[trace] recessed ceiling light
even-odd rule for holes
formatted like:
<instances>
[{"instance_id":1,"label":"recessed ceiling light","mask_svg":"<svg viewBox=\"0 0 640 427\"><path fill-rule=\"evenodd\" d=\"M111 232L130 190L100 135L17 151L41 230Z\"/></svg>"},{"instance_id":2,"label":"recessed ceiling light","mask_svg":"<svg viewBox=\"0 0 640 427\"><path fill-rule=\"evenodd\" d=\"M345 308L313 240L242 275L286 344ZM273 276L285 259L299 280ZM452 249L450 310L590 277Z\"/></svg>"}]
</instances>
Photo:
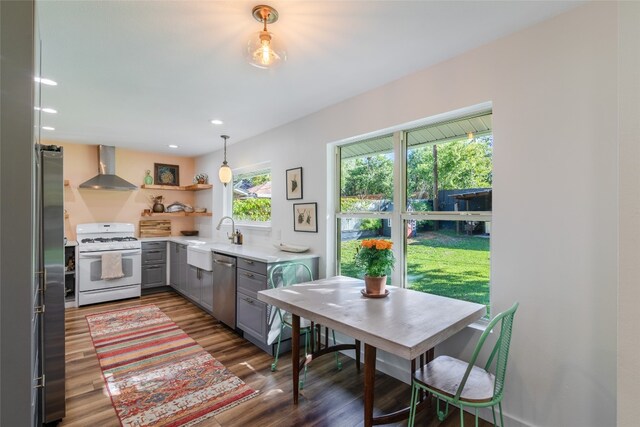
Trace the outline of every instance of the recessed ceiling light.
<instances>
[{"instance_id":1,"label":"recessed ceiling light","mask_svg":"<svg viewBox=\"0 0 640 427\"><path fill-rule=\"evenodd\" d=\"M46 126L42 126L43 131L44 130L48 130L53 131L56 129L54 127Z\"/></svg>"},{"instance_id":2,"label":"recessed ceiling light","mask_svg":"<svg viewBox=\"0 0 640 427\"><path fill-rule=\"evenodd\" d=\"M177 149L178 147L177 145L171 144L172 145L168 145L168 147L173 149Z\"/></svg>"},{"instance_id":3,"label":"recessed ceiling light","mask_svg":"<svg viewBox=\"0 0 640 427\"><path fill-rule=\"evenodd\" d=\"M215 125L221 125L225 123L221 120L217 119L213 119L212 121L211 119L211 123Z\"/></svg>"},{"instance_id":4,"label":"recessed ceiling light","mask_svg":"<svg viewBox=\"0 0 640 427\"><path fill-rule=\"evenodd\" d=\"M54 81L50 79L37 77L34 77L34 80L45 85L53 86L57 86L57 82Z\"/></svg>"},{"instance_id":5,"label":"recessed ceiling light","mask_svg":"<svg viewBox=\"0 0 640 427\"><path fill-rule=\"evenodd\" d=\"M34 107L35 110L45 112L45 113L56 114L58 113L58 111L52 108L45 107L47 108Z\"/></svg>"}]
</instances>

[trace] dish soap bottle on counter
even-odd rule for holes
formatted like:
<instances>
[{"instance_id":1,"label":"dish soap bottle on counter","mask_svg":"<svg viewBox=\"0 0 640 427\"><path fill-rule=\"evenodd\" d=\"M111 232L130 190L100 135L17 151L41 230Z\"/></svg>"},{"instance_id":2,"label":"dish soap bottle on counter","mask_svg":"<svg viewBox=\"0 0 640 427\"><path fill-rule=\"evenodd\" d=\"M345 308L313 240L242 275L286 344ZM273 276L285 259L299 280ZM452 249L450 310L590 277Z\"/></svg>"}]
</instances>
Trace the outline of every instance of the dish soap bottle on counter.
<instances>
[{"instance_id":1,"label":"dish soap bottle on counter","mask_svg":"<svg viewBox=\"0 0 640 427\"><path fill-rule=\"evenodd\" d=\"M234 235L234 239L236 244L241 245L243 244L243 234L237 229L235 234Z\"/></svg>"}]
</instances>

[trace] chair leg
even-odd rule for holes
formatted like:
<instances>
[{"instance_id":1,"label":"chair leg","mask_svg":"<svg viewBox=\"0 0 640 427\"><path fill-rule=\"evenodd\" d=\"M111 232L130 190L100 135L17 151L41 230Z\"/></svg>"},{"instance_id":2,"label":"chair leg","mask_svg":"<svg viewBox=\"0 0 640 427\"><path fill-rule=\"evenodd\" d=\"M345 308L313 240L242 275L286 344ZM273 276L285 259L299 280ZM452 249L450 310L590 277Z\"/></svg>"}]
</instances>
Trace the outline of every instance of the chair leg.
<instances>
[{"instance_id":1,"label":"chair leg","mask_svg":"<svg viewBox=\"0 0 640 427\"><path fill-rule=\"evenodd\" d=\"M436 396L436 413L439 421L441 422L445 420L447 418L449 409L449 403L445 401L445 410L443 413L440 409L440 401L439 397Z\"/></svg>"},{"instance_id":2,"label":"chair leg","mask_svg":"<svg viewBox=\"0 0 640 427\"><path fill-rule=\"evenodd\" d=\"M494 405L490 408L492 409L493 423L494 427L497 426L496 422L495 405Z\"/></svg>"},{"instance_id":3,"label":"chair leg","mask_svg":"<svg viewBox=\"0 0 640 427\"><path fill-rule=\"evenodd\" d=\"M504 422L502 409L501 404L501 402L499 402L499 408L501 423L501 427L504 427Z\"/></svg>"},{"instance_id":4,"label":"chair leg","mask_svg":"<svg viewBox=\"0 0 640 427\"><path fill-rule=\"evenodd\" d=\"M475 427L478 427L478 410L479 409L475 408Z\"/></svg>"},{"instance_id":5,"label":"chair leg","mask_svg":"<svg viewBox=\"0 0 640 427\"><path fill-rule=\"evenodd\" d=\"M281 323L280 330L280 332L278 336L278 340L277 344L276 353L274 361L271 366L271 371L273 372L276 370L279 356L279 351L281 342L281 338L283 331L283 323Z\"/></svg>"},{"instance_id":6,"label":"chair leg","mask_svg":"<svg viewBox=\"0 0 640 427\"><path fill-rule=\"evenodd\" d=\"M460 413L460 426L463 427L464 427L464 414L463 405L460 405L459 409Z\"/></svg>"},{"instance_id":7,"label":"chair leg","mask_svg":"<svg viewBox=\"0 0 640 427\"><path fill-rule=\"evenodd\" d=\"M342 368L342 364L340 360L339 359L339 352L337 351L336 350L335 355L336 365L338 370L340 371ZM336 340L335 334L335 330L332 330L333 344L334 346L337 345Z\"/></svg>"},{"instance_id":8,"label":"chair leg","mask_svg":"<svg viewBox=\"0 0 640 427\"><path fill-rule=\"evenodd\" d=\"M305 330L305 361L304 368L303 379L299 381L299 388L302 390L304 386L305 380L306 382L307 366L307 356L309 353L309 344L310 346L309 337L309 331L307 327ZM313 330L312 333L313 335Z\"/></svg>"},{"instance_id":9,"label":"chair leg","mask_svg":"<svg viewBox=\"0 0 640 427\"><path fill-rule=\"evenodd\" d=\"M412 384L412 391L410 405L410 410L408 422L408 427L413 427L415 423L415 418L417 410L417 397L419 393L418 387L416 384Z\"/></svg>"}]
</instances>

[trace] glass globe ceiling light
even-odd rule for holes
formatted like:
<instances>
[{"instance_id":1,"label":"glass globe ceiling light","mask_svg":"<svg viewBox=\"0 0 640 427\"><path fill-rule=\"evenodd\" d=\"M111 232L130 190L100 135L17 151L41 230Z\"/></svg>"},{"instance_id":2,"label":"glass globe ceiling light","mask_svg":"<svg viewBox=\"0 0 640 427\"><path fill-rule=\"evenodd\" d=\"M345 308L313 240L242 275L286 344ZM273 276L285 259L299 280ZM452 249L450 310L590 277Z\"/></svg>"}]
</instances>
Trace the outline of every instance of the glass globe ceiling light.
<instances>
[{"instance_id":1,"label":"glass globe ceiling light","mask_svg":"<svg viewBox=\"0 0 640 427\"><path fill-rule=\"evenodd\" d=\"M249 63L256 67L264 69L271 68L286 60L286 53L280 43L273 40L273 34L267 30L267 24L275 23L278 19L278 12L270 6L266 5L258 5L253 8L252 13L253 17L258 21L263 23L263 30L253 34L249 40L246 51L246 56Z\"/></svg>"},{"instance_id":2,"label":"glass globe ceiling light","mask_svg":"<svg viewBox=\"0 0 640 427\"><path fill-rule=\"evenodd\" d=\"M224 160L219 170L219 178L221 182L226 187L228 183L232 181L232 169L228 166L226 156L226 151L228 135L220 135L224 140Z\"/></svg>"}]
</instances>

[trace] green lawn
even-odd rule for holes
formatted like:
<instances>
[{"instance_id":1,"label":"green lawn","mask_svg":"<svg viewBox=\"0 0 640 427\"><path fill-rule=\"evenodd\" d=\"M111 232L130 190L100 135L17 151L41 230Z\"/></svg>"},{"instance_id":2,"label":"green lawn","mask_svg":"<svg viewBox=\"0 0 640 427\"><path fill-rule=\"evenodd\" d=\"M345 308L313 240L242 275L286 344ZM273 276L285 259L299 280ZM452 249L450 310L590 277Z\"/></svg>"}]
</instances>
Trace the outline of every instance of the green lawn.
<instances>
[{"instance_id":1,"label":"green lawn","mask_svg":"<svg viewBox=\"0 0 640 427\"><path fill-rule=\"evenodd\" d=\"M487 305L489 311L489 287L490 265L489 239L485 238L462 235L456 235L455 231L442 230L435 232L422 232L415 238L409 239L407 250L407 275L409 288L421 291L454 298L462 299ZM359 240L342 242L341 267L341 274L352 277L361 277L361 273L355 266L353 260ZM395 268L402 268L398 264Z\"/></svg>"}]
</instances>

